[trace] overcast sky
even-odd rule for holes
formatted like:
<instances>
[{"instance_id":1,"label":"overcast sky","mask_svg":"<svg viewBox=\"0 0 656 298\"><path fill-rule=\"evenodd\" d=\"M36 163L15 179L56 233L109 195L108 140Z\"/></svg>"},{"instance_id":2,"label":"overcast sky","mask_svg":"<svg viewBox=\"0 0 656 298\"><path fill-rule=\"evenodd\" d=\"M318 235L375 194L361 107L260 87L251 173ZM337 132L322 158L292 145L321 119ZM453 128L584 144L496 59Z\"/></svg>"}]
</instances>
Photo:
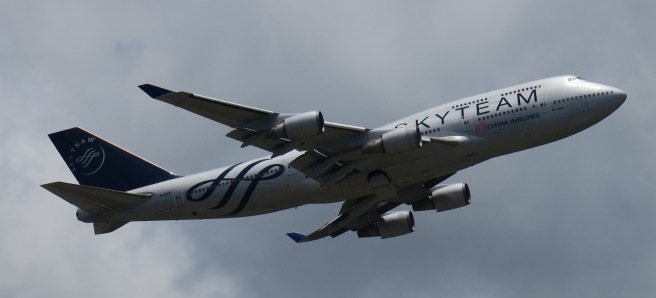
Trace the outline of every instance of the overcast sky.
<instances>
[{"instance_id":1,"label":"overcast sky","mask_svg":"<svg viewBox=\"0 0 656 298\"><path fill-rule=\"evenodd\" d=\"M651 130L656 74L655 1L493 1L193 1L0 1L0 174L3 196L0 212L0 297L329 297L647 297L656 292L656 182L655 160L656 140ZM443 213L416 212L417 231L394 239L358 239L354 233L298 245L284 235L291 230L310 232L336 217L340 204L309 206L251 218L192 221L131 223L111 234L94 237L92 226L75 220L76 208L38 186L51 181L76 182L46 134L76 126L85 128L173 172L186 175L265 155L260 149L244 148L225 136L229 129L199 116L151 99L136 87L145 82L286 113L321 110L328 121L371 127L456 99L541 78L570 74L625 90L629 98L619 110L594 127L559 142L488 161L460 172L447 181L469 183L474 197L471 206Z\"/></svg>"}]
</instances>

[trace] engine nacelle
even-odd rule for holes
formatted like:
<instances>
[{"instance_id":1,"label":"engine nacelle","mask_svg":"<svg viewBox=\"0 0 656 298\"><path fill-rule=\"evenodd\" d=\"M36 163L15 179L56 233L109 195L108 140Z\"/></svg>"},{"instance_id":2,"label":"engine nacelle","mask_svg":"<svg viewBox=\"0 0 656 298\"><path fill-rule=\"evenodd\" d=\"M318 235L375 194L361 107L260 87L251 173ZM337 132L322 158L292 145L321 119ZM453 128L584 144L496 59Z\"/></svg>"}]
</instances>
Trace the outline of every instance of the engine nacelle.
<instances>
[{"instance_id":1,"label":"engine nacelle","mask_svg":"<svg viewBox=\"0 0 656 298\"><path fill-rule=\"evenodd\" d=\"M383 239L404 235L413 232L415 229L415 224L412 212L408 211L400 211L398 212L393 212L385 214L368 227L357 231L357 235L361 238L366 237L372 237L379 236Z\"/></svg>"},{"instance_id":2,"label":"engine nacelle","mask_svg":"<svg viewBox=\"0 0 656 298\"><path fill-rule=\"evenodd\" d=\"M292 140L297 140L316 135L325 131L324 119L322 113L318 111L312 111L310 112L303 113L292 116L273 126L270 131L270 136L276 138L284 138Z\"/></svg>"},{"instance_id":3,"label":"engine nacelle","mask_svg":"<svg viewBox=\"0 0 656 298\"><path fill-rule=\"evenodd\" d=\"M427 198L412 205L414 211L435 210L438 212L445 211L465 206L471 204L471 197L469 188L466 183L456 183L458 184L442 185L434 187L430 196Z\"/></svg>"},{"instance_id":4,"label":"engine nacelle","mask_svg":"<svg viewBox=\"0 0 656 298\"><path fill-rule=\"evenodd\" d=\"M371 141L364 146L362 152L365 154L396 153L408 151L421 148L422 144L421 139L421 135L419 127L404 127L402 128L398 128L383 134L382 136Z\"/></svg>"}]
</instances>

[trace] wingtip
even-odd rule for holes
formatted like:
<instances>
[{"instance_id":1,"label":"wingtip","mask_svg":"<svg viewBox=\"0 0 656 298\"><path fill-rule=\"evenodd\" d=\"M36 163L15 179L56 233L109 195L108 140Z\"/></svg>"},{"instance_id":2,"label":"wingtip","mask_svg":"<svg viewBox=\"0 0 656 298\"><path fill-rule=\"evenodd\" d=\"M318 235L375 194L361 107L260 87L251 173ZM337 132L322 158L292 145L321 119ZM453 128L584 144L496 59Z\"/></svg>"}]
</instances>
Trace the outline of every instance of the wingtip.
<instances>
[{"instance_id":1,"label":"wingtip","mask_svg":"<svg viewBox=\"0 0 656 298\"><path fill-rule=\"evenodd\" d=\"M172 93L173 91L156 86L149 84L143 84L138 86L138 87L152 98L156 98L169 93Z\"/></svg>"},{"instance_id":2,"label":"wingtip","mask_svg":"<svg viewBox=\"0 0 656 298\"><path fill-rule=\"evenodd\" d=\"M306 236L306 235L301 233L295 232L289 232L291 233L287 233L288 238L289 237L297 243L301 243Z\"/></svg>"}]
</instances>

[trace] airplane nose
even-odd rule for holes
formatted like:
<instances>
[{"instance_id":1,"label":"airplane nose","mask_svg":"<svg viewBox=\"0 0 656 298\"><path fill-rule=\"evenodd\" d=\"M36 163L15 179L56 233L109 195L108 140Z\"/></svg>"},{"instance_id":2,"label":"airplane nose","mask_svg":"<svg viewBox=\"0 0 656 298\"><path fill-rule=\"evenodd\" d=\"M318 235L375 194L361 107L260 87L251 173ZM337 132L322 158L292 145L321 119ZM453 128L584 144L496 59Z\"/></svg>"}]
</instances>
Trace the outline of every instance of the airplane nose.
<instances>
[{"instance_id":1,"label":"airplane nose","mask_svg":"<svg viewBox=\"0 0 656 298\"><path fill-rule=\"evenodd\" d=\"M610 98L610 101L614 109L616 109L620 106L626 101L627 95L623 90L616 88L611 88L612 94Z\"/></svg>"},{"instance_id":2,"label":"airplane nose","mask_svg":"<svg viewBox=\"0 0 656 298\"><path fill-rule=\"evenodd\" d=\"M614 93L616 96L615 95L615 100L619 102L619 105L623 104L625 101L627 97L627 95L623 90L617 89L616 90Z\"/></svg>"},{"instance_id":3,"label":"airplane nose","mask_svg":"<svg viewBox=\"0 0 656 298\"><path fill-rule=\"evenodd\" d=\"M626 101L627 95L624 91L618 88L606 85L595 83L589 83L592 94L596 94L598 96L593 96L592 100L587 101L589 107L597 111L599 115L605 115L604 117L611 114L616 110Z\"/></svg>"}]
</instances>

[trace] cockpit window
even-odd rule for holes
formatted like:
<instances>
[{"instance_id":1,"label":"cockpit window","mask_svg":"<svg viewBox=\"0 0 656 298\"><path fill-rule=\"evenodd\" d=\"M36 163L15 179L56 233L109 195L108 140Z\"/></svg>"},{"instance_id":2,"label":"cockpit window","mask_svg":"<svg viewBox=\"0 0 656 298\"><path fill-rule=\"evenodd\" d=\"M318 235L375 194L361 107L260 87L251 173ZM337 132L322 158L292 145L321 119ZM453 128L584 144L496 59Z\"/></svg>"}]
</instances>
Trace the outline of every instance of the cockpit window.
<instances>
[{"instance_id":1,"label":"cockpit window","mask_svg":"<svg viewBox=\"0 0 656 298\"><path fill-rule=\"evenodd\" d=\"M580 80L584 80L580 77L576 76L577 77L572 77L568 78L568 81Z\"/></svg>"}]
</instances>

